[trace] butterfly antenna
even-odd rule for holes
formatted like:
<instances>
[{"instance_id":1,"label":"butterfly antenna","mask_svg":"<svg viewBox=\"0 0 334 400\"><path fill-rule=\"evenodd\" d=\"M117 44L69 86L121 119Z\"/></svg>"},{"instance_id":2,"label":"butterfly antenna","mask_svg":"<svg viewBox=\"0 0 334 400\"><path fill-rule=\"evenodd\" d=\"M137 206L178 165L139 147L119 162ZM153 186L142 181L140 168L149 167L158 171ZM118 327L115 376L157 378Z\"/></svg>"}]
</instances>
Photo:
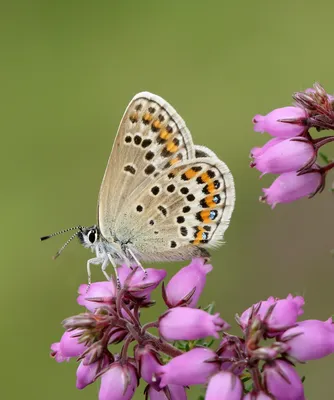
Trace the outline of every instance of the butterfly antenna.
<instances>
[{"instance_id":1,"label":"butterfly antenna","mask_svg":"<svg viewBox=\"0 0 334 400\"><path fill-rule=\"evenodd\" d=\"M60 234L62 234L72 230L77 230L81 231L82 229L82 227L80 226L75 226L77 227L73 227L59 231L49 235L41 237L40 240L43 241L50 238Z\"/></svg>"},{"instance_id":2,"label":"butterfly antenna","mask_svg":"<svg viewBox=\"0 0 334 400\"><path fill-rule=\"evenodd\" d=\"M70 242L78 235L79 231L78 231L74 233L65 243L57 252L53 257L54 261L57 258Z\"/></svg>"}]
</instances>

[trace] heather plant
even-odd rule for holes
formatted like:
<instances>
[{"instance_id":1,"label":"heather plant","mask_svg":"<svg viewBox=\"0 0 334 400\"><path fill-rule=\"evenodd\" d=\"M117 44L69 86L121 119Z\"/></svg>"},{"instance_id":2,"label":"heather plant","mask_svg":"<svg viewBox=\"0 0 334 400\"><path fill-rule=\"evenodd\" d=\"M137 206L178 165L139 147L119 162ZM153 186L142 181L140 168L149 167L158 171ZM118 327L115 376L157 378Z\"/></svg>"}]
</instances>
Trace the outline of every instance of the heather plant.
<instances>
[{"instance_id":1,"label":"heather plant","mask_svg":"<svg viewBox=\"0 0 334 400\"><path fill-rule=\"evenodd\" d=\"M323 150L324 146L334 140L334 135L329 135L315 138L311 128L315 128L318 133L324 130L334 130L334 96L328 94L320 84L316 83L313 88L307 89L303 92L298 92L293 95L294 105L276 109L264 116L258 114L253 118L254 130L261 133L265 132L273 137L262 148L254 147L250 154L253 159L250 166L260 171L263 175L268 173L279 174L270 187L263 189L264 195L259 199L274 208L277 203L288 203L304 197L312 197L324 189L327 174L334 166L334 162L328 159Z\"/></svg>"},{"instance_id":2,"label":"heather plant","mask_svg":"<svg viewBox=\"0 0 334 400\"><path fill-rule=\"evenodd\" d=\"M283 300L273 297L257 302L235 317L240 330L239 336L228 333L230 326L210 304L205 308L199 308L198 303L206 282L206 276L213 268L204 258L197 258L180 270L165 284L166 271L150 268L144 272L140 267L123 265L118 268L118 283L113 280L80 285L77 303L86 309L81 313L63 320L65 331L59 342L51 344L51 355L59 363L75 358L79 363L76 375L76 387L82 389L96 381L100 383L99 400L130 400L138 389L139 381L146 382L144 397L153 400L183 400L189 398L189 388L194 385L202 385L203 393L198 400L304 400L304 378L298 374L298 364L328 356L334 352L334 326L332 318L322 321L314 319L301 320L305 298L289 294ZM265 116L257 115L253 118L255 132L268 132L272 137L262 148L256 147L251 150L252 161L251 166L263 173L279 174L269 189L265 189L261 200L274 207L277 203L288 203L307 196L311 197L325 188L326 174L334 167L334 163L325 156L322 147L334 140L332 135L315 138L311 135L311 127L319 132L334 129L334 97L328 94L318 83L313 88L293 94L295 105L276 109ZM153 321L143 324L141 318L146 308L155 306L154 297L161 295L167 309ZM121 344L120 351L116 351L116 344ZM159 333L152 334L153 329Z\"/></svg>"},{"instance_id":3,"label":"heather plant","mask_svg":"<svg viewBox=\"0 0 334 400\"><path fill-rule=\"evenodd\" d=\"M212 304L202 310L196 306L206 281L206 276L213 268L200 257L179 271L165 284L166 271L151 268L147 270L147 278L140 268L131 269L125 265L119 267L120 287L113 280L80 286L77 303L87 309L82 313L63 320L65 331L60 341L51 345L51 354L59 363L75 357L80 363L77 369L76 387L82 389L96 381L100 381L99 400L131 400L141 380L147 383L143 396L152 400L187 400L188 387L195 385L203 385L203 395L199 399L214 400L252 400L256 399L297 400L305 399L302 379L296 369L297 363L322 358L334 352L334 326L330 317L327 321L311 320L298 321L303 312L304 297L288 295L285 299L270 298L256 303L236 317L236 322L240 328L240 335L232 335L227 332L230 327L213 309ZM153 296L159 294L157 287L162 283L161 294L167 309L153 321L145 324L141 324L141 314L154 305ZM117 354L114 349L116 343L122 343L121 349ZM154 328L158 331L158 336L149 332Z\"/></svg>"}]
</instances>

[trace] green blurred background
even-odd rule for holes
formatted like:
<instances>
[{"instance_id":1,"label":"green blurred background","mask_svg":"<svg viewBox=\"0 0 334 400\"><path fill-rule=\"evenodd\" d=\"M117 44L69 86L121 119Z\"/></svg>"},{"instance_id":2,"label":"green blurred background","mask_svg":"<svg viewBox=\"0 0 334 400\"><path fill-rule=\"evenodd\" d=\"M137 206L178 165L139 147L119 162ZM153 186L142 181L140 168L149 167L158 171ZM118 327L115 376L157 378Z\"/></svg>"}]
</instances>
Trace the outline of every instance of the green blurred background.
<instances>
[{"instance_id":1,"label":"green blurred background","mask_svg":"<svg viewBox=\"0 0 334 400\"><path fill-rule=\"evenodd\" d=\"M167 99L185 119L196 143L211 147L228 165L234 174L237 197L236 208L226 238L227 244L213 253L212 262L214 266L201 301L202 306L214 299L225 320L232 322L235 313L270 295L302 294L306 297L305 318L327 319L334 311L333 295L334 261L329 253L334 246L332 230L333 198L328 190L315 198L277 207L274 211L257 201L263 187L269 187L272 177L259 178L259 173L248 168L250 147L264 144L269 136L253 133L251 120L255 113L267 113L273 108L290 104L292 92L305 89L318 80L330 91L334 91L333 72L333 21L334 3L327 1L175 1L28 1L1 2L0 17L2 114L1 119L2 222L1 303L1 399L97 399L98 385L93 385L80 392L75 387L75 362L60 365L49 357L49 346L62 335L61 320L80 311L75 301L77 286L87 280L85 264L90 254L76 243L71 244L55 263L50 258L66 239L66 235L41 244L38 237L77 224L94 224L98 190L119 121L128 102L138 91L149 90ZM306 377L305 387L308 399L334 399L334 357L329 357L298 368ZM163 310L161 303L143 318L149 320ZM159 264L173 274L181 264ZM94 280L103 278L97 266L93 271ZM136 399L144 398L139 391ZM328 176L328 188L333 179Z\"/></svg>"}]
</instances>

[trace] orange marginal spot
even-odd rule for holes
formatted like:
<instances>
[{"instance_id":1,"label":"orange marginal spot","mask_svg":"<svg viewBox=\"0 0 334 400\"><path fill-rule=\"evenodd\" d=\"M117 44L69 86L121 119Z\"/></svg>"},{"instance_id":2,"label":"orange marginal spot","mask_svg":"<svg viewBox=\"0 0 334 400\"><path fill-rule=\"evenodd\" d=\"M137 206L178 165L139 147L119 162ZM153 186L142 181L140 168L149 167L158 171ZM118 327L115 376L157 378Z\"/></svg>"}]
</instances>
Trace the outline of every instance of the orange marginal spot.
<instances>
[{"instance_id":1,"label":"orange marginal spot","mask_svg":"<svg viewBox=\"0 0 334 400\"><path fill-rule=\"evenodd\" d=\"M200 175L200 178L203 183L208 183L212 180L211 179L207 173L208 172L204 172L204 173Z\"/></svg>"},{"instance_id":2,"label":"orange marginal spot","mask_svg":"<svg viewBox=\"0 0 334 400\"><path fill-rule=\"evenodd\" d=\"M193 244L197 245L197 244L201 243L202 237L202 235L204 231L203 227L199 226L197 228L198 230L196 234L195 241L194 239Z\"/></svg>"},{"instance_id":3,"label":"orange marginal spot","mask_svg":"<svg viewBox=\"0 0 334 400\"><path fill-rule=\"evenodd\" d=\"M153 125L154 128L159 129L161 128L161 122L159 120L155 120L152 125Z\"/></svg>"},{"instance_id":4,"label":"orange marginal spot","mask_svg":"<svg viewBox=\"0 0 334 400\"><path fill-rule=\"evenodd\" d=\"M207 191L210 193L214 192L215 190L214 182L212 180L211 182L207 184Z\"/></svg>"},{"instance_id":5,"label":"orange marginal spot","mask_svg":"<svg viewBox=\"0 0 334 400\"><path fill-rule=\"evenodd\" d=\"M147 111L143 117L143 120L147 122L150 122L153 118L153 116L149 113Z\"/></svg>"},{"instance_id":6,"label":"orange marginal spot","mask_svg":"<svg viewBox=\"0 0 334 400\"><path fill-rule=\"evenodd\" d=\"M200 216L203 222L205 223L209 223L211 222L210 215L210 210L205 210L200 212Z\"/></svg>"},{"instance_id":7,"label":"orange marginal spot","mask_svg":"<svg viewBox=\"0 0 334 400\"><path fill-rule=\"evenodd\" d=\"M166 140L170 138L171 134L169 133L168 132L166 129L163 129L160 133L160 138Z\"/></svg>"},{"instance_id":8,"label":"orange marginal spot","mask_svg":"<svg viewBox=\"0 0 334 400\"><path fill-rule=\"evenodd\" d=\"M211 207L215 207L216 205L216 204L213 200L213 195L210 195L205 197L205 202L207 205L207 206L211 208Z\"/></svg>"},{"instance_id":9,"label":"orange marginal spot","mask_svg":"<svg viewBox=\"0 0 334 400\"><path fill-rule=\"evenodd\" d=\"M191 168L189 169L184 173L186 177L188 180L194 178L196 175L197 174L196 171L195 171Z\"/></svg>"},{"instance_id":10,"label":"orange marginal spot","mask_svg":"<svg viewBox=\"0 0 334 400\"><path fill-rule=\"evenodd\" d=\"M175 153L178 149L179 147L172 141L171 141L167 143L166 147L167 151L171 153Z\"/></svg>"}]
</instances>

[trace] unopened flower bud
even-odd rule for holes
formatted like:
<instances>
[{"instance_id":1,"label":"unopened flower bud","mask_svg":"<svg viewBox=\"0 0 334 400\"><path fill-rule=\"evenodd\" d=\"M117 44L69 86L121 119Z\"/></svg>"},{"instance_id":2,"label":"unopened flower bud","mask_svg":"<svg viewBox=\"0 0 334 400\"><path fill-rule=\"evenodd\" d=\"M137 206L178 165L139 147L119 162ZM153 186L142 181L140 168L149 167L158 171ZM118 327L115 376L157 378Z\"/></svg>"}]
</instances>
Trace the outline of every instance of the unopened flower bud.
<instances>
[{"instance_id":1,"label":"unopened flower bud","mask_svg":"<svg viewBox=\"0 0 334 400\"><path fill-rule=\"evenodd\" d=\"M131 270L127 265L123 264L122 266L118 268L118 272L121 285L125 287L129 293L135 297L142 298L146 298L160 283L164 279L167 274L165 270L159 269L150 268L146 269L146 273L141 269L137 267L135 270Z\"/></svg>"},{"instance_id":2,"label":"unopened flower bud","mask_svg":"<svg viewBox=\"0 0 334 400\"><path fill-rule=\"evenodd\" d=\"M277 360L269 364L265 364L264 369L264 378L266 387L269 393L273 395L276 400L305 400L304 393L303 385L301 380L299 376L292 365L286 361L282 360Z\"/></svg>"},{"instance_id":3,"label":"unopened flower bud","mask_svg":"<svg viewBox=\"0 0 334 400\"><path fill-rule=\"evenodd\" d=\"M61 353L60 346L60 342L56 342L51 345L51 354L50 352L51 357L55 359L58 363L66 361L68 362L70 359L70 357L66 357Z\"/></svg>"},{"instance_id":4,"label":"unopened flower bud","mask_svg":"<svg viewBox=\"0 0 334 400\"><path fill-rule=\"evenodd\" d=\"M261 147L255 147L251 149L250 153L250 157L254 158L259 157L265 153L268 149L285 140L286 139L278 138L273 138L268 141Z\"/></svg>"},{"instance_id":5,"label":"unopened flower bud","mask_svg":"<svg viewBox=\"0 0 334 400\"><path fill-rule=\"evenodd\" d=\"M85 364L85 360L82 360L77 369L76 374L77 379L76 382L76 387L79 389L83 389L90 384L93 383L96 377L97 373L104 369L108 364L108 359L106 356L103 361L100 360L90 364Z\"/></svg>"},{"instance_id":6,"label":"unopened flower bud","mask_svg":"<svg viewBox=\"0 0 334 400\"><path fill-rule=\"evenodd\" d=\"M295 172L289 172L281 174L272 184L269 188L263 189L264 195L260 200L265 202L274 208L278 203L289 203L305 197L310 196L317 192L322 185L323 177L319 171L313 170L312 172L299 175Z\"/></svg>"},{"instance_id":7,"label":"unopened flower bud","mask_svg":"<svg viewBox=\"0 0 334 400\"><path fill-rule=\"evenodd\" d=\"M300 322L295 326L285 331L281 336L280 340L289 346L287 353L301 362L318 359L334 353L334 325L331 317L327 321L313 320L307 320Z\"/></svg>"},{"instance_id":8,"label":"unopened flower bud","mask_svg":"<svg viewBox=\"0 0 334 400\"><path fill-rule=\"evenodd\" d=\"M187 305L190 307L195 307L206 283L206 274L212 270L212 265L203 263L206 261L202 258L195 258L188 266L184 267L173 276L165 287L165 302L170 307L175 307L183 304L185 300ZM187 298L191 295L190 299Z\"/></svg>"},{"instance_id":9,"label":"unopened flower bud","mask_svg":"<svg viewBox=\"0 0 334 400\"><path fill-rule=\"evenodd\" d=\"M63 356L68 357L77 357L81 355L87 348L85 344L79 342L79 339L81 332L80 330L75 330L71 331L65 331L60 341L60 349Z\"/></svg>"},{"instance_id":10,"label":"unopened flower bud","mask_svg":"<svg viewBox=\"0 0 334 400\"><path fill-rule=\"evenodd\" d=\"M302 308L304 304L304 299L300 296L293 297L292 295L288 295L286 299L275 299L269 296L268 300L257 303L243 312L239 320L241 327L245 330L250 322L250 318L256 318L265 323L270 332L278 332L295 324L299 315L303 313Z\"/></svg>"},{"instance_id":11,"label":"unopened flower bud","mask_svg":"<svg viewBox=\"0 0 334 400\"><path fill-rule=\"evenodd\" d=\"M275 109L265 116L260 115L256 115L253 119L254 126L254 130L261 133L266 132L275 137L285 138L289 138L297 136L301 134L305 131L305 121L307 117L307 113L304 109L297 107L282 107L284 108ZM280 122L286 120L290 121L292 122Z\"/></svg>"},{"instance_id":12,"label":"unopened flower bud","mask_svg":"<svg viewBox=\"0 0 334 400\"><path fill-rule=\"evenodd\" d=\"M145 381L153 386L157 389L159 388L160 380L159 372L162 365L155 351L148 345L144 347L139 347L136 349L135 356L139 366L139 371L140 375Z\"/></svg>"},{"instance_id":13,"label":"unopened flower bud","mask_svg":"<svg viewBox=\"0 0 334 400\"><path fill-rule=\"evenodd\" d=\"M114 362L109 368L101 377L101 382L99 394L99 400L130 400L133 396L136 389L138 385L138 380L136 371L133 365L129 363L125 363L121 364L120 362Z\"/></svg>"},{"instance_id":14,"label":"unopened flower bud","mask_svg":"<svg viewBox=\"0 0 334 400\"><path fill-rule=\"evenodd\" d=\"M102 282L92 282L87 292L88 285L84 284L80 285L78 291L79 295L77 299L78 304L87 308L89 311L94 312L98 308L104 305L109 305L111 301L116 295L116 289L115 285L113 281L106 281ZM95 298L98 301L94 301Z\"/></svg>"},{"instance_id":15,"label":"unopened flower bud","mask_svg":"<svg viewBox=\"0 0 334 400\"><path fill-rule=\"evenodd\" d=\"M216 353L207 348L195 348L179 356L173 358L168 363L161 367L161 380L160 387L162 388L170 384L174 384L184 386L200 384L205 384L209 376L210 376L219 370L219 362Z\"/></svg>"},{"instance_id":16,"label":"unopened flower bud","mask_svg":"<svg viewBox=\"0 0 334 400\"><path fill-rule=\"evenodd\" d=\"M268 173L279 174L293 171L297 171L316 160L316 151L312 143L305 138L298 138L298 140L294 139L290 139L284 140L268 148L259 156L255 156L255 158L251 165L264 174Z\"/></svg>"},{"instance_id":17,"label":"unopened flower bud","mask_svg":"<svg viewBox=\"0 0 334 400\"><path fill-rule=\"evenodd\" d=\"M240 379L232 373L227 371L221 371L211 377L208 385L206 393L205 400L241 400L243 396L243 386Z\"/></svg>"},{"instance_id":18,"label":"unopened flower bud","mask_svg":"<svg viewBox=\"0 0 334 400\"><path fill-rule=\"evenodd\" d=\"M170 309L159 318L159 331L162 337L163 337L167 340L194 340L204 338L208 336L212 336L218 339L219 335L218 332L230 328L230 325L220 318L218 313L214 315L211 315L203 310L185 307L178 307Z\"/></svg>"}]
</instances>

